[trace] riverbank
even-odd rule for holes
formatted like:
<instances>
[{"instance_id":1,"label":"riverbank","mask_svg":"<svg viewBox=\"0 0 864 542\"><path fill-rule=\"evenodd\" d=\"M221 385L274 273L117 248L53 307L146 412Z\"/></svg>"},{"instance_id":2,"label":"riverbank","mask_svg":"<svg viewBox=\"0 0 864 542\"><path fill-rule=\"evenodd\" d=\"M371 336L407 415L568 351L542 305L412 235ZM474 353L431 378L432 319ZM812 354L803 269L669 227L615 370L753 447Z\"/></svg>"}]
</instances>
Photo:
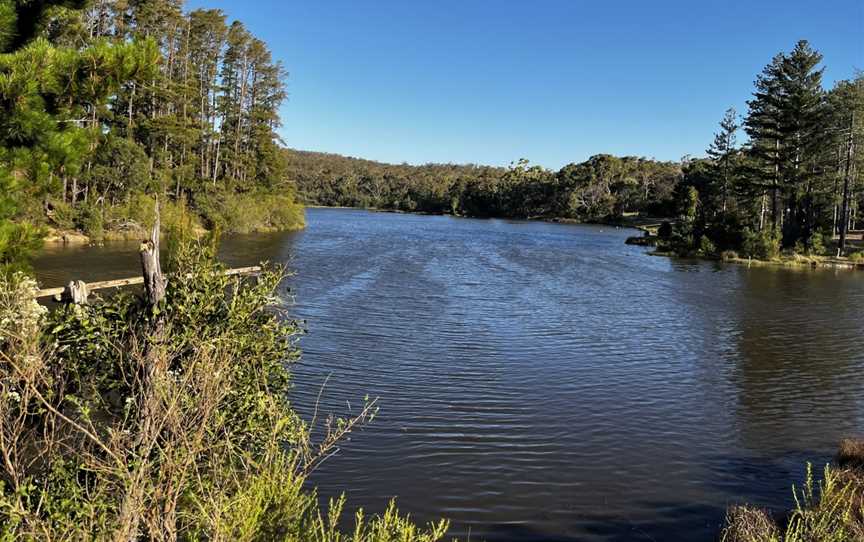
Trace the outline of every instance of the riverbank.
<instances>
[{"instance_id":1,"label":"riverbank","mask_svg":"<svg viewBox=\"0 0 864 542\"><path fill-rule=\"evenodd\" d=\"M520 220L579 225L600 225L604 226L635 229L650 234L656 232L664 221L674 221L673 219L654 217L644 217L636 215L625 216L607 220L579 219L567 217L543 216L514 217L461 215L450 212L438 212L417 210L409 211L409 210L369 207L331 206L304 204L306 209L338 209L364 211L379 213L386 213L423 216L445 216L459 218L513 220Z\"/></svg>"},{"instance_id":2,"label":"riverbank","mask_svg":"<svg viewBox=\"0 0 864 542\"><path fill-rule=\"evenodd\" d=\"M784 255L777 259L767 260L740 257L736 254L722 254L718 256L701 256L697 255L682 257L670 251L655 250L647 253L652 256L685 259L690 259L728 263L750 267L816 268L858 270L864 270L864 260L855 260L848 258L843 258L823 256L809 256L796 254ZM629 238L627 244L639 244L629 242L634 238Z\"/></svg>"},{"instance_id":3,"label":"riverbank","mask_svg":"<svg viewBox=\"0 0 864 542\"><path fill-rule=\"evenodd\" d=\"M808 464L805 482L802 488L793 490L796 506L793 510L777 513L749 505L735 505L728 508L726 523L721 538L722 542L824 541L830 540L843 541L864 540L864 439L846 439L841 442L834 464L825 466L821 480L815 481L812 465Z\"/></svg>"},{"instance_id":4,"label":"riverbank","mask_svg":"<svg viewBox=\"0 0 864 542\"><path fill-rule=\"evenodd\" d=\"M60 230L49 227L43 241L47 245L55 245L78 246L97 245L105 242L126 241L134 241L146 238L149 233L143 228L104 231L98 239L76 230ZM304 224L299 226L283 228L270 226L266 227L258 227L248 231L228 231L224 233L257 233L261 234L302 230L306 226ZM211 233L212 229L206 228L196 223L192 228L193 234L198 237ZM163 238L166 232L162 232Z\"/></svg>"}]
</instances>

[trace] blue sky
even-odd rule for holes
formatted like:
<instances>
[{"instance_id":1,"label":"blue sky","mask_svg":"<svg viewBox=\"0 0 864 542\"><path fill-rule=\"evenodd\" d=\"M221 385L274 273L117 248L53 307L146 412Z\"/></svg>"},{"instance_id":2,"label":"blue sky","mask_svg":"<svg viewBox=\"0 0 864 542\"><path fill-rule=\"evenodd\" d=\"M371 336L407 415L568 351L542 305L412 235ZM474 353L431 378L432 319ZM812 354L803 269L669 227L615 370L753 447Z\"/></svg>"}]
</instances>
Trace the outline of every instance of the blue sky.
<instances>
[{"instance_id":1,"label":"blue sky","mask_svg":"<svg viewBox=\"0 0 864 542\"><path fill-rule=\"evenodd\" d=\"M726 108L733 105L743 114L755 77L777 52L790 50L798 39L807 39L825 56L827 86L864 68L864 0L606 1L559 0L193 0L186 7L220 8L267 42L289 72L289 99L282 108L282 136L288 146L399 163L449 162L503 165L522 157L552 169L600 153L671 159L702 154Z\"/></svg>"}]
</instances>

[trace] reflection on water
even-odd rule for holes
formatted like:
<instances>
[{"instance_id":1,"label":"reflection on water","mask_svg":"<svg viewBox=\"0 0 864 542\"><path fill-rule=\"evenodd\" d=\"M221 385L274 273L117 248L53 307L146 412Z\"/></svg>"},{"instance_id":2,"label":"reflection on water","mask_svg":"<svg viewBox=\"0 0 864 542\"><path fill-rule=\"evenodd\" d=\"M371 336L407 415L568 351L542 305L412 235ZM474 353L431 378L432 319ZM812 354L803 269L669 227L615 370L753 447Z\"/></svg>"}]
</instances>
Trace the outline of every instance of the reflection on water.
<instances>
[{"instance_id":1,"label":"reflection on water","mask_svg":"<svg viewBox=\"0 0 864 542\"><path fill-rule=\"evenodd\" d=\"M841 436L864 431L864 359L858 341L864 326L859 316L864 294L864 274L730 266L650 257L622 243L629 232L612 228L381 214L341 210L309 210L306 232L225 238L220 254L229 265L248 265L263 259L288 263L297 274L286 282L296 293L295 315L307 321L303 361L296 369L295 403L306 412L326 378L325 408L343 413L367 394L380 397L381 416L316 473L313 480L325 497L347 490L350 503L379 512L393 496L420 521L445 516L453 520L453 534L496 540L714 540L727 503L744 500L777 507L790 504L790 483L801 478L805 461L826 462ZM50 286L73 279L115 278L137 273L136 244L119 244L100 249L50 250L37 263L41 280Z\"/></svg>"}]
</instances>

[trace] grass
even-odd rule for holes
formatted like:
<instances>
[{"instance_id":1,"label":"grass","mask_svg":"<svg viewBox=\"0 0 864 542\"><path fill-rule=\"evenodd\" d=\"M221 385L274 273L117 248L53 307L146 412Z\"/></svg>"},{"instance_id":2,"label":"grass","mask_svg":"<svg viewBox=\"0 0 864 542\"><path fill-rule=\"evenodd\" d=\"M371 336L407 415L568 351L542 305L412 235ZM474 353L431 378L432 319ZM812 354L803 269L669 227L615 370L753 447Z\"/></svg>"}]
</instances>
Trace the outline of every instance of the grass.
<instances>
[{"instance_id":1,"label":"grass","mask_svg":"<svg viewBox=\"0 0 864 542\"><path fill-rule=\"evenodd\" d=\"M851 542L864 540L864 440L847 439L841 442L835 465L826 465L821 481L815 482L812 465L808 465L806 479L802 488L793 490L796 507L778 523L767 510L745 505L736 505L729 508L725 527L721 538L722 542Z\"/></svg>"}]
</instances>

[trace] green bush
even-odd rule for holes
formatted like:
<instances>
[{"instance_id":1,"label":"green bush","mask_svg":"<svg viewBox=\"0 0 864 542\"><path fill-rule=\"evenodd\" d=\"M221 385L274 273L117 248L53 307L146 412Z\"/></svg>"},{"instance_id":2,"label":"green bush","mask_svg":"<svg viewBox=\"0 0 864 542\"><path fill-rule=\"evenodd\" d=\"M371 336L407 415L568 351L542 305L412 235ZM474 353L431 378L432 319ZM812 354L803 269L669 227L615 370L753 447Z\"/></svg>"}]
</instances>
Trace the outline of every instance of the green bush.
<instances>
[{"instance_id":1,"label":"green bush","mask_svg":"<svg viewBox=\"0 0 864 542\"><path fill-rule=\"evenodd\" d=\"M809 255L825 255L826 249L825 236L820 232L816 230L811 236L807 244L809 252Z\"/></svg>"},{"instance_id":2,"label":"green bush","mask_svg":"<svg viewBox=\"0 0 864 542\"><path fill-rule=\"evenodd\" d=\"M699 253L704 256L714 256L717 252L716 248L713 242L706 236L702 235L700 239L699 249Z\"/></svg>"},{"instance_id":3,"label":"green bush","mask_svg":"<svg viewBox=\"0 0 864 542\"><path fill-rule=\"evenodd\" d=\"M305 221L303 207L295 202L292 197L264 192L264 193L230 194L212 194L197 200L198 207L207 222L212 226L216 226L228 233L242 233L291 230L302 228Z\"/></svg>"},{"instance_id":4,"label":"green bush","mask_svg":"<svg viewBox=\"0 0 864 542\"><path fill-rule=\"evenodd\" d=\"M659 227L657 234L659 238L665 240L670 238L673 232L673 228L672 224L668 221L663 221Z\"/></svg>"},{"instance_id":5,"label":"green bush","mask_svg":"<svg viewBox=\"0 0 864 542\"><path fill-rule=\"evenodd\" d=\"M97 243L101 243L104 239L105 233L103 211L98 205L88 204L80 207L78 211L78 225L81 231L91 238L91 240Z\"/></svg>"},{"instance_id":6,"label":"green bush","mask_svg":"<svg viewBox=\"0 0 864 542\"><path fill-rule=\"evenodd\" d=\"M60 230L71 231L76 229L78 220L77 212L70 204L63 202L56 202L51 205L52 208L49 217L51 223Z\"/></svg>"},{"instance_id":7,"label":"green bush","mask_svg":"<svg viewBox=\"0 0 864 542\"><path fill-rule=\"evenodd\" d=\"M761 231L754 231L749 228L745 228L743 233L742 254L747 257L763 260L771 260L776 259L780 256L781 240L779 232L769 229L765 229Z\"/></svg>"},{"instance_id":8,"label":"green bush","mask_svg":"<svg viewBox=\"0 0 864 542\"><path fill-rule=\"evenodd\" d=\"M353 419L329 419L314 442L312 428L297 415L290 404L290 365L300 357L294 343L299 327L282 313L276 293L283 275L278 269L267 270L253 281L224 275L224 268L215 262L213 244L183 243L171 257L173 272L184 280L168 280L165 298L154 308L127 294L84 306L64 306L47 315L35 299L36 283L20 274L0 274L0 438L6 459L0 463L0 540L202 540L348 542L430 542L441 539L448 525L443 522L419 528L391 507L371 520L358 513L351 536L337 529L344 500L335 501L326 513L321 512L315 494L305 488L307 476L355 426L372 420L375 402L367 402Z\"/></svg>"},{"instance_id":9,"label":"green bush","mask_svg":"<svg viewBox=\"0 0 864 542\"><path fill-rule=\"evenodd\" d=\"M12 270L19 270L29 268L29 258L42 246L45 233L43 228L27 222L15 223L9 220L0 219L0 275Z\"/></svg>"}]
</instances>

